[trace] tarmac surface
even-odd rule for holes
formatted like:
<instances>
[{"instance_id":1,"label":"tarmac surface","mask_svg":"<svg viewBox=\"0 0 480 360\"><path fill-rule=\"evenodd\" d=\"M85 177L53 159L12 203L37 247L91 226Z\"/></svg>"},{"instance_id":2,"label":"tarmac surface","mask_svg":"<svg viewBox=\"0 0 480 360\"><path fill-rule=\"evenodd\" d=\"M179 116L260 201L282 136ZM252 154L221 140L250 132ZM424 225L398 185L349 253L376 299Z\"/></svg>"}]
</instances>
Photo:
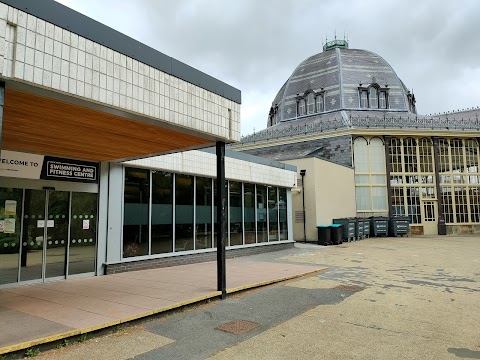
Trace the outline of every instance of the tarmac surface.
<instances>
[{"instance_id":1,"label":"tarmac surface","mask_svg":"<svg viewBox=\"0 0 480 360\"><path fill-rule=\"evenodd\" d=\"M297 244L295 249L247 257L250 264L293 264L328 269L313 275L229 296L227 300L211 302L144 322L109 335L90 339L85 342L42 353L38 359L77 359L81 358L126 359L320 359L480 359L480 237L446 237L376 238L335 246L323 247L307 244ZM230 328L240 333L235 335L217 328L233 320L244 321ZM253 326L251 330L246 329L249 324Z\"/></svg>"},{"instance_id":2,"label":"tarmac surface","mask_svg":"<svg viewBox=\"0 0 480 360\"><path fill-rule=\"evenodd\" d=\"M112 275L56 281L40 284L19 286L0 289L0 354L8 353L38 345L111 327L209 299L216 299L221 293L216 290L217 275L216 262L201 263L156 269L129 272ZM321 270L319 266L268 262L249 261L246 257L227 260L227 294L254 287L300 276Z\"/></svg>"}]
</instances>

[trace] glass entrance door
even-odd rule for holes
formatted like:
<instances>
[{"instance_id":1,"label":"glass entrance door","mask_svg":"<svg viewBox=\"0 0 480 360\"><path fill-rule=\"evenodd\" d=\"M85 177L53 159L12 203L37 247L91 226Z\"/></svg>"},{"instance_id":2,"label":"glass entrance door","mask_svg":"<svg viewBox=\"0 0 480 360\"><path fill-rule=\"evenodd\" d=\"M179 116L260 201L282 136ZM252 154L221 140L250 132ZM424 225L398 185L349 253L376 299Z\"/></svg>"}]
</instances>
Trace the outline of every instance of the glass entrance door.
<instances>
[{"instance_id":1,"label":"glass entrance door","mask_svg":"<svg viewBox=\"0 0 480 360\"><path fill-rule=\"evenodd\" d=\"M66 252L69 234L69 192L49 190L34 190L26 189L25 192L22 246L20 266L20 281L36 280L57 277L64 277L66 273Z\"/></svg>"}]
</instances>

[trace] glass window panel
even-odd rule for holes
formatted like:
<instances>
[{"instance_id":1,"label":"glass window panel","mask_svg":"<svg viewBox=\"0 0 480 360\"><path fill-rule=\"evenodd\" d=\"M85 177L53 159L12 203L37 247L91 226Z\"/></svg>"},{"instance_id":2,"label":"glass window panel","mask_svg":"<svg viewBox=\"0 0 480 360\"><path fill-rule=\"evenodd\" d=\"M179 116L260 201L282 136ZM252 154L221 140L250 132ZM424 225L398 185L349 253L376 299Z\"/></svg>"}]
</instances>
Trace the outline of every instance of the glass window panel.
<instances>
[{"instance_id":1,"label":"glass window panel","mask_svg":"<svg viewBox=\"0 0 480 360\"><path fill-rule=\"evenodd\" d=\"M386 176L384 175L371 175L372 183L373 184L385 185L386 183Z\"/></svg>"},{"instance_id":2,"label":"glass window panel","mask_svg":"<svg viewBox=\"0 0 480 360\"><path fill-rule=\"evenodd\" d=\"M373 173L386 173L385 160L385 150L384 145L382 140L378 138L371 138L369 147L370 163L370 171Z\"/></svg>"},{"instance_id":3,"label":"glass window panel","mask_svg":"<svg viewBox=\"0 0 480 360\"><path fill-rule=\"evenodd\" d=\"M391 141L390 149L389 154L389 160L391 164L392 169L390 170L394 173L401 173L402 171L402 140L397 138L392 138Z\"/></svg>"},{"instance_id":4,"label":"glass window panel","mask_svg":"<svg viewBox=\"0 0 480 360\"><path fill-rule=\"evenodd\" d=\"M355 178L356 184L369 184L369 175L355 175Z\"/></svg>"},{"instance_id":5,"label":"glass window panel","mask_svg":"<svg viewBox=\"0 0 480 360\"><path fill-rule=\"evenodd\" d=\"M440 166L439 172L442 173L446 173L450 172L450 165L449 148L449 144L447 139L439 139L438 143L439 153L439 168Z\"/></svg>"},{"instance_id":6,"label":"glass window panel","mask_svg":"<svg viewBox=\"0 0 480 360\"><path fill-rule=\"evenodd\" d=\"M399 175L393 175L391 176L390 177L390 184L393 185L397 185L402 184L404 183L403 176Z\"/></svg>"},{"instance_id":7,"label":"glass window panel","mask_svg":"<svg viewBox=\"0 0 480 360\"><path fill-rule=\"evenodd\" d=\"M406 215L406 212L404 200L404 188L402 187L393 187L391 188L392 208L392 213L394 216L397 215Z\"/></svg>"},{"instance_id":8,"label":"glass window panel","mask_svg":"<svg viewBox=\"0 0 480 360\"><path fill-rule=\"evenodd\" d=\"M453 196L451 187L441 187L441 192L442 202L443 212L446 224L447 223L454 223L453 199Z\"/></svg>"},{"instance_id":9,"label":"glass window panel","mask_svg":"<svg viewBox=\"0 0 480 360\"><path fill-rule=\"evenodd\" d=\"M257 185L257 242L268 242L267 233L267 187L262 185Z\"/></svg>"},{"instance_id":10,"label":"glass window panel","mask_svg":"<svg viewBox=\"0 0 480 360\"><path fill-rule=\"evenodd\" d=\"M230 246L243 245L242 211L242 185L240 182L236 182L230 181L229 184L230 208L229 210L230 218Z\"/></svg>"},{"instance_id":11,"label":"glass window panel","mask_svg":"<svg viewBox=\"0 0 480 360\"><path fill-rule=\"evenodd\" d=\"M45 219L45 213L46 191L42 190L25 189L24 198L24 213L22 239L21 260L20 281L42 279L43 254L44 228L38 226L37 221Z\"/></svg>"},{"instance_id":12,"label":"glass window panel","mask_svg":"<svg viewBox=\"0 0 480 360\"><path fill-rule=\"evenodd\" d=\"M95 268L97 219L97 194L91 193L86 193L72 192L71 211L72 216L70 221L71 241L69 247L69 258L68 273L69 275L92 272L95 272ZM83 225L84 220L88 217L88 228L86 229ZM84 214L83 219L75 215L79 214ZM81 239L74 243L72 239Z\"/></svg>"},{"instance_id":13,"label":"glass window panel","mask_svg":"<svg viewBox=\"0 0 480 360\"><path fill-rule=\"evenodd\" d=\"M379 96L379 108L386 109L386 92L384 91L380 91Z\"/></svg>"},{"instance_id":14,"label":"glass window panel","mask_svg":"<svg viewBox=\"0 0 480 360\"><path fill-rule=\"evenodd\" d=\"M194 185L193 176L180 174L176 174L175 177L175 251L185 251L194 249L193 242L193 225L194 191Z\"/></svg>"},{"instance_id":15,"label":"glass window panel","mask_svg":"<svg viewBox=\"0 0 480 360\"><path fill-rule=\"evenodd\" d=\"M245 239L245 244L253 244L256 242L255 213L255 185L251 184L244 184L244 217Z\"/></svg>"},{"instance_id":16,"label":"glass window panel","mask_svg":"<svg viewBox=\"0 0 480 360\"><path fill-rule=\"evenodd\" d=\"M123 245L123 257L131 257L144 255L148 255L149 248L148 244L149 236L149 209L150 187L150 175L149 170L129 168L125 168L124 205Z\"/></svg>"},{"instance_id":17,"label":"glass window panel","mask_svg":"<svg viewBox=\"0 0 480 360\"><path fill-rule=\"evenodd\" d=\"M468 216L468 212L467 197L468 196L467 189L466 187L454 187L455 199L455 210L456 216L455 218L457 223L465 223L469 222Z\"/></svg>"},{"instance_id":18,"label":"glass window panel","mask_svg":"<svg viewBox=\"0 0 480 360\"><path fill-rule=\"evenodd\" d=\"M370 191L370 187L356 187L356 197L357 211L366 210L371 210L371 200L370 202L371 196Z\"/></svg>"},{"instance_id":19,"label":"glass window panel","mask_svg":"<svg viewBox=\"0 0 480 360\"><path fill-rule=\"evenodd\" d=\"M373 88L370 88L369 98L370 102L370 108L378 108L378 104L377 89L372 87Z\"/></svg>"},{"instance_id":20,"label":"glass window panel","mask_svg":"<svg viewBox=\"0 0 480 360\"><path fill-rule=\"evenodd\" d=\"M269 229L269 241L275 241L279 240L278 227L278 210L277 187L268 187L268 207Z\"/></svg>"},{"instance_id":21,"label":"glass window panel","mask_svg":"<svg viewBox=\"0 0 480 360\"><path fill-rule=\"evenodd\" d=\"M280 240L288 240L288 229L287 206L287 190L284 188L279 188L279 211L280 233Z\"/></svg>"},{"instance_id":22,"label":"glass window panel","mask_svg":"<svg viewBox=\"0 0 480 360\"><path fill-rule=\"evenodd\" d=\"M173 252L173 174L168 172L152 171L152 218L151 222L152 226L151 235L152 242L151 246L152 254L156 254Z\"/></svg>"},{"instance_id":23,"label":"glass window panel","mask_svg":"<svg viewBox=\"0 0 480 360\"><path fill-rule=\"evenodd\" d=\"M435 180L434 175L422 175L421 178L421 183L424 184L434 184L435 182Z\"/></svg>"},{"instance_id":24,"label":"glass window panel","mask_svg":"<svg viewBox=\"0 0 480 360\"><path fill-rule=\"evenodd\" d=\"M465 140L465 144L466 164L466 172L471 173L478 173L478 145L476 141L471 139L469 140Z\"/></svg>"},{"instance_id":25,"label":"glass window panel","mask_svg":"<svg viewBox=\"0 0 480 360\"><path fill-rule=\"evenodd\" d=\"M303 99L302 98L299 102L299 115L301 116L305 115L305 100Z\"/></svg>"},{"instance_id":26,"label":"glass window panel","mask_svg":"<svg viewBox=\"0 0 480 360\"><path fill-rule=\"evenodd\" d=\"M471 184L476 185L480 184L480 179L478 175L473 175L475 176L470 176L468 177L470 185Z\"/></svg>"},{"instance_id":27,"label":"glass window panel","mask_svg":"<svg viewBox=\"0 0 480 360\"><path fill-rule=\"evenodd\" d=\"M417 153L416 140L411 138L406 138L408 139L403 139L403 143L404 159L405 172L417 172Z\"/></svg>"},{"instance_id":28,"label":"glass window panel","mask_svg":"<svg viewBox=\"0 0 480 360\"><path fill-rule=\"evenodd\" d=\"M315 97L313 93L309 93L307 97L307 102L308 114L312 114L315 113Z\"/></svg>"},{"instance_id":29,"label":"glass window panel","mask_svg":"<svg viewBox=\"0 0 480 360\"><path fill-rule=\"evenodd\" d=\"M471 187L469 190L470 201L471 221L476 223L480 222L480 188L478 187Z\"/></svg>"},{"instance_id":30,"label":"glass window panel","mask_svg":"<svg viewBox=\"0 0 480 360\"><path fill-rule=\"evenodd\" d=\"M324 110L324 100L323 95L317 95L317 100L316 98L317 104L317 112L323 112Z\"/></svg>"},{"instance_id":31,"label":"glass window panel","mask_svg":"<svg viewBox=\"0 0 480 360\"><path fill-rule=\"evenodd\" d=\"M368 151L367 142L365 138L359 137L354 140L354 157L355 173L369 173L368 160Z\"/></svg>"},{"instance_id":32,"label":"glass window panel","mask_svg":"<svg viewBox=\"0 0 480 360\"><path fill-rule=\"evenodd\" d=\"M410 220L410 223L417 224L421 223L421 213L420 204L419 187L408 187L405 189L407 197L407 214Z\"/></svg>"},{"instance_id":33,"label":"glass window panel","mask_svg":"<svg viewBox=\"0 0 480 360\"><path fill-rule=\"evenodd\" d=\"M421 188L422 192L422 198L436 198L435 189L435 187L431 186L427 187L423 187Z\"/></svg>"},{"instance_id":34,"label":"glass window panel","mask_svg":"<svg viewBox=\"0 0 480 360\"><path fill-rule=\"evenodd\" d=\"M372 196L373 210L377 211L378 210L387 210L387 188L385 187L372 187Z\"/></svg>"},{"instance_id":35,"label":"glass window panel","mask_svg":"<svg viewBox=\"0 0 480 360\"><path fill-rule=\"evenodd\" d=\"M212 248L212 178L196 177L196 199L195 203L196 205L195 209L196 213L196 233L195 248L198 249Z\"/></svg>"},{"instance_id":36,"label":"glass window panel","mask_svg":"<svg viewBox=\"0 0 480 360\"><path fill-rule=\"evenodd\" d=\"M433 165L434 161L433 156L433 145L429 139L421 139L419 142L419 147L420 167L420 171L423 172L434 172L434 168Z\"/></svg>"},{"instance_id":37,"label":"glass window panel","mask_svg":"<svg viewBox=\"0 0 480 360\"><path fill-rule=\"evenodd\" d=\"M452 170L452 172L463 172L465 167L463 156L463 143L461 139L452 139L450 143L451 147Z\"/></svg>"},{"instance_id":38,"label":"glass window panel","mask_svg":"<svg viewBox=\"0 0 480 360\"><path fill-rule=\"evenodd\" d=\"M368 100L368 94L367 90L362 90L361 93L361 107L363 108L367 108L369 107Z\"/></svg>"},{"instance_id":39,"label":"glass window panel","mask_svg":"<svg viewBox=\"0 0 480 360\"><path fill-rule=\"evenodd\" d=\"M23 189L5 188L0 188L0 221L3 221L3 230L0 234L0 285L5 284L12 283L17 281L20 241L22 213ZM28 251L25 246L23 251Z\"/></svg>"}]
</instances>

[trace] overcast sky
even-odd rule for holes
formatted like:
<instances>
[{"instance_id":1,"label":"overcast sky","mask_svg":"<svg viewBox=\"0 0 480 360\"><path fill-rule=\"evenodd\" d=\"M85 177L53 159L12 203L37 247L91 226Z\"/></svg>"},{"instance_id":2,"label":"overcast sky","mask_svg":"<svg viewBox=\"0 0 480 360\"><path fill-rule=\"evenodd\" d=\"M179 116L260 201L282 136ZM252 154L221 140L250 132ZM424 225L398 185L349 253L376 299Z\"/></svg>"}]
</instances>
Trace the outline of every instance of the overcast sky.
<instances>
[{"instance_id":1,"label":"overcast sky","mask_svg":"<svg viewBox=\"0 0 480 360\"><path fill-rule=\"evenodd\" d=\"M322 51L322 42L327 34L329 40L333 39L335 30L338 38L343 38L344 31L348 35L350 47L373 51L384 58L393 68L409 89L413 88L417 101L417 109L420 114L428 114L480 106L480 46L479 31L480 1L474 0L441 1L437 0L276 0L58 0L62 3L164 53L211 75L241 90L242 94L241 120L243 136L265 128L269 109L275 95L300 62L306 58Z\"/></svg>"}]
</instances>

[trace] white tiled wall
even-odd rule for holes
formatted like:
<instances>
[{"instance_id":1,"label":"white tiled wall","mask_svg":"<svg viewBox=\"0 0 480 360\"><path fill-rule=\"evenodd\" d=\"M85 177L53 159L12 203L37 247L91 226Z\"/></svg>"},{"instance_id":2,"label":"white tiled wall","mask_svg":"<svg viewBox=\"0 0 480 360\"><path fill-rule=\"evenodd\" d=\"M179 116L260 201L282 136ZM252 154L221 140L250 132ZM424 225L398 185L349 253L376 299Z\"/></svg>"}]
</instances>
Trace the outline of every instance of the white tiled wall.
<instances>
[{"instance_id":1,"label":"white tiled wall","mask_svg":"<svg viewBox=\"0 0 480 360\"><path fill-rule=\"evenodd\" d=\"M5 78L11 77L27 82L131 112L140 114L163 122L179 125L231 140L240 140L240 105L234 102L149 66L122 54L19 10L0 3L0 60L0 74ZM231 108L231 121L228 115Z\"/></svg>"},{"instance_id":2,"label":"white tiled wall","mask_svg":"<svg viewBox=\"0 0 480 360\"><path fill-rule=\"evenodd\" d=\"M190 151L125 162L126 165L144 167L161 170L204 176L216 178L216 155L200 151ZM250 162L227 157L225 157L225 175L227 179L246 182L280 186L283 187L296 187L296 172Z\"/></svg>"}]
</instances>

